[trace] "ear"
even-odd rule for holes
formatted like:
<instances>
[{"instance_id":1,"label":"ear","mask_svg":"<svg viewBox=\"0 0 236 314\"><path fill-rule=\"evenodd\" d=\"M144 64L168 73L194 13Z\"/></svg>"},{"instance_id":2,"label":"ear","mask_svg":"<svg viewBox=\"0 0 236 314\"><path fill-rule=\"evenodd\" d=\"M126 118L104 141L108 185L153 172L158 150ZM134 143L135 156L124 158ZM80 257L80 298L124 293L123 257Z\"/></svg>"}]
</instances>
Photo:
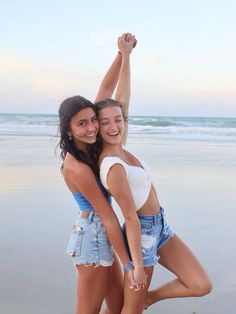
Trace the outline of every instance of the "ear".
<instances>
[{"instance_id":1,"label":"ear","mask_svg":"<svg viewBox=\"0 0 236 314\"><path fill-rule=\"evenodd\" d=\"M68 137L71 142L73 139L72 133L71 132L67 132Z\"/></svg>"}]
</instances>

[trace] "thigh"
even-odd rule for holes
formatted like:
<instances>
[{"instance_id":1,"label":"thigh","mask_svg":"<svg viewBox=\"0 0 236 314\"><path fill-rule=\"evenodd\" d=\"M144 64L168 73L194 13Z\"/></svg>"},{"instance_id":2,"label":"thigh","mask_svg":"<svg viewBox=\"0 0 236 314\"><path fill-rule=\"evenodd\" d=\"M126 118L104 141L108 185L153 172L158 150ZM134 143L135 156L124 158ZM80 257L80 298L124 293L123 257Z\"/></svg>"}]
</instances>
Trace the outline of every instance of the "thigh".
<instances>
[{"instance_id":1,"label":"thigh","mask_svg":"<svg viewBox=\"0 0 236 314\"><path fill-rule=\"evenodd\" d=\"M78 272L77 287L77 299L76 314L84 313L89 314L97 314L99 311L102 303L107 293L110 280L111 272L111 267L105 267L99 266L97 267L93 266L89 266L79 265L76 267Z\"/></svg>"},{"instance_id":2,"label":"thigh","mask_svg":"<svg viewBox=\"0 0 236 314\"><path fill-rule=\"evenodd\" d=\"M108 309L108 313L117 314L115 313L120 314L121 310L123 306L124 296L123 297L124 291L124 282L123 273L120 266L119 262L115 254L114 258L114 262L112 266L110 280L108 286L108 290L105 298Z\"/></svg>"},{"instance_id":3,"label":"thigh","mask_svg":"<svg viewBox=\"0 0 236 314\"><path fill-rule=\"evenodd\" d=\"M159 257L160 255L159 263L168 269L176 275L180 279L182 283L188 286L195 282L195 283L200 282L204 279L208 278L208 276L204 269L200 263L191 251L183 241L175 234L171 239L162 246L158 251Z\"/></svg>"}]
</instances>

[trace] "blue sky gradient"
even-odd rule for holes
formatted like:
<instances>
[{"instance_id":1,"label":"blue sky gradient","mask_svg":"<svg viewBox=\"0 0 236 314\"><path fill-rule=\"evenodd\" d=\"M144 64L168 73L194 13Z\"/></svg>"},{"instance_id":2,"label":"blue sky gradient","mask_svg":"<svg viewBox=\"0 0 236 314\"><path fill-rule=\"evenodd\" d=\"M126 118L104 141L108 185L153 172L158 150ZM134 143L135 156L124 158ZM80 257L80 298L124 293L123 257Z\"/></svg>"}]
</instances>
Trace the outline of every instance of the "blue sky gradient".
<instances>
[{"instance_id":1,"label":"blue sky gradient","mask_svg":"<svg viewBox=\"0 0 236 314\"><path fill-rule=\"evenodd\" d=\"M0 1L0 112L57 113L60 102L68 96L79 94L93 100L103 75L117 52L116 40L119 35L126 31L134 33L139 41L132 55L132 85L131 114L143 115L220 116L236 116L236 43L235 39L236 29L236 1L225 0L187 1L122 1L117 2L107 1L15 1Z\"/></svg>"}]
</instances>

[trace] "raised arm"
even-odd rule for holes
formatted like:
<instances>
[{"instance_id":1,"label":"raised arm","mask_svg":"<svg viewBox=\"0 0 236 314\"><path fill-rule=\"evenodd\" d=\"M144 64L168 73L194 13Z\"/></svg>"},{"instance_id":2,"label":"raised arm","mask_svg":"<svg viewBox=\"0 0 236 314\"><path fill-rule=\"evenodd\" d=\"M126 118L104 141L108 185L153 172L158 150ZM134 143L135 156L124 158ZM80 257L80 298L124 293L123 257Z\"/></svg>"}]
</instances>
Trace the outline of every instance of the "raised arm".
<instances>
[{"instance_id":1,"label":"raised arm","mask_svg":"<svg viewBox=\"0 0 236 314\"><path fill-rule=\"evenodd\" d=\"M137 42L135 38L135 37L130 34L123 34L122 36L118 38L118 47L120 52L122 56L122 61L120 73L119 80L115 96L115 99L121 103L122 107L125 117L125 130L122 141L125 146L127 138L128 130L128 114L129 106L131 91L131 82L130 59L130 55L134 46L135 46Z\"/></svg>"},{"instance_id":2,"label":"raised arm","mask_svg":"<svg viewBox=\"0 0 236 314\"><path fill-rule=\"evenodd\" d=\"M126 226L126 230L129 247L131 253L132 259L134 266L134 277L136 282L140 284L146 284L146 275L143 264L141 248L141 237L140 222L138 218L135 205L132 194L127 178L125 170L122 165L118 164L114 164L110 170L107 177L107 182L110 192L120 207L124 217Z\"/></svg>"},{"instance_id":3,"label":"raised arm","mask_svg":"<svg viewBox=\"0 0 236 314\"><path fill-rule=\"evenodd\" d=\"M122 59L123 49L122 52L119 46L119 39L122 38L125 40L130 41L130 40L134 41L133 46L137 45L136 44L136 39L129 33L125 33L120 37L118 39L118 46L119 52L116 56L114 60L103 78L97 95L95 99L95 102L99 101L104 99L111 98L116 87L119 79L122 62Z\"/></svg>"},{"instance_id":4,"label":"raised arm","mask_svg":"<svg viewBox=\"0 0 236 314\"><path fill-rule=\"evenodd\" d=\"M111 98L116 87L119 77L120 70L122 61L122 57L120 53L117 53L117 54L113 62L108 70L105 75L103 79L99 88L99 90L94 102L96 102L107 98Z\"/></svg>"}]
</instances>

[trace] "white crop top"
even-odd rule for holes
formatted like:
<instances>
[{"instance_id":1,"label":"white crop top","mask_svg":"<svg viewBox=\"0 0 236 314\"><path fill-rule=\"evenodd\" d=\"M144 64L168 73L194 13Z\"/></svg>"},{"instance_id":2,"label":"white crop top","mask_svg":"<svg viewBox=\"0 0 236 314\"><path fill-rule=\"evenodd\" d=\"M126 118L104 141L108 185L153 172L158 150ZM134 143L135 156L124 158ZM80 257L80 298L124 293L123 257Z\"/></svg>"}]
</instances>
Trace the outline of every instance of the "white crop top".
<instances>
[{"instance_id":1,"label":"white crop top","mask_svg":"<svg viewBox=\"0 0 236 314\"><path fill-rule=\"evenodd\" d=\"M130 165L125 162L119 157L114 157L106 156L102 161L100 168L100 177L101 181L105 188L109 189L107 182L107 177L111 167L116 164L119 164L123 166L126 172L127 177L132 194L135 202L136 208L138 211L142 207L148 198L151 188L151 184L152 184L150 175L145 164L142 161L142 167Z\"/></svg>"}]
</instances>

